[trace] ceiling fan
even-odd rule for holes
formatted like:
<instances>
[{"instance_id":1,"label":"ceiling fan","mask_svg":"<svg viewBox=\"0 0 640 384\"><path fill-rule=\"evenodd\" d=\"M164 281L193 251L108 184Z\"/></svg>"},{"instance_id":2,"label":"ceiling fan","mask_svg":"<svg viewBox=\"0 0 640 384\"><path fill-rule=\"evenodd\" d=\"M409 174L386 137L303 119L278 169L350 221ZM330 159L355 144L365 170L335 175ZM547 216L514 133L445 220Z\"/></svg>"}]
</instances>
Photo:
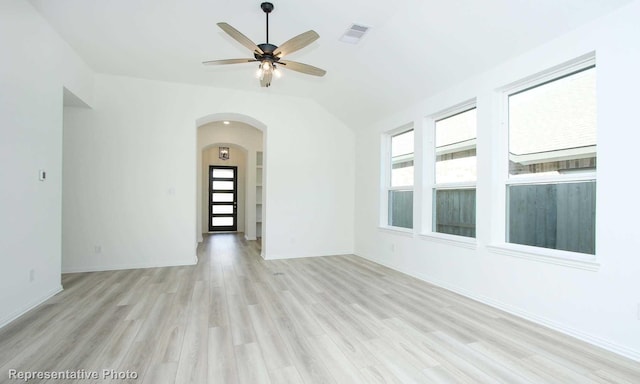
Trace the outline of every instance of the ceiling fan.
<instances>
[{"instance_id":1,"label":"ceiling fan","mask_svg":"<svg viewBox=\"0 0 640 384\"><path fill-rule=\"evenodd\" d=\"M324 76L326 71L310 65L288 60L282 60L282 57L299 50L307 46L319 38L319 36L315 31L310 30L294 37L279 46L274 45L269 43L269 14L274 10L274 5L269 2L263 2L260 6L266 15L266 42L261 44L256 44L232 26L224 22L216 23L220 28L230 36L241 44L248 48L253 52L254 58L217 60L202 62L206 65L211 65L234 64L252 62L260 62L257 74L262 87L270 87L273 75L279 76L279 66L302 73L317 76Z\"/></svg>"}]
</instances>

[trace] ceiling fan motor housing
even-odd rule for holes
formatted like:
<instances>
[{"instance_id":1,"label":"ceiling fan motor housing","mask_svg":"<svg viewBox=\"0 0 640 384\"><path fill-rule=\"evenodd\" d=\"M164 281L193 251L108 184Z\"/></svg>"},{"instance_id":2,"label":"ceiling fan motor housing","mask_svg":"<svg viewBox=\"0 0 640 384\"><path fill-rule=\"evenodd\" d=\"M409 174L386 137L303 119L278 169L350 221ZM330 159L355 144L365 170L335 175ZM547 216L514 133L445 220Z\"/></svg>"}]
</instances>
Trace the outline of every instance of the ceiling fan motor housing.
<instances>
[{"instance_id":1,"label":"ceiling fan motor housing","mask_svg":"<svg viewBox=\"0 0 640 384\"><path fill-rule=\"evenodd\" d=\"M261 43L263 44L258 44L258 46L264 53L265 54L260 54L256 52L254 52L254 56L257 60L261 61L266 59L272 61L272 62L276 62L280 60L280 58L274 55L274 53L277 48L275 45L266 43Z\"/></svg>"}]
</instances>

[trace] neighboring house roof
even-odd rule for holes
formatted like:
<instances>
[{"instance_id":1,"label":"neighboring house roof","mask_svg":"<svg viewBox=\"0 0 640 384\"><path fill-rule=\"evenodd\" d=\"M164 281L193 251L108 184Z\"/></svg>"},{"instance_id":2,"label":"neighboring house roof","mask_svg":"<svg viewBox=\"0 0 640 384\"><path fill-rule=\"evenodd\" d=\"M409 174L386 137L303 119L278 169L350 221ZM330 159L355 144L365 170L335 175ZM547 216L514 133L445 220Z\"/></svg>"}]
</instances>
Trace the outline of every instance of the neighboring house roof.
<instances>
[{"instance_id":1,"label":"neighboring house roof","mask_svg":"<svg viewBox=\"0 0 640 384\"><path fill-rule=\"evenodd\" d=\"M538 163L542 160L551 161L575 159L593 156L596 151L596 96L595 92L596 78L595 68L594 68L509 96L509 150L512 160L524 164ZM476 109L468 111L436 122L436 153L440 155L475 148L477 123Z\"/></svg>"},{"instance_id":2,"label":"neighboring house roof","mask_svg":"<svg viewBox=\"0 0 640 384\"><path fill-rule=\"evenodd\" d=\"M509 150L512 157L522 156L529 160L574 156L584 157L585 154L595 153L596 137L596 86L595 67L568 77L513 95L509 97Z\"/></svg>"},{"instance_id":3,"label":"neighboring house roof","mask_svg":"<svg viewBox=\"0 0 640 384\"><path fill-rule=\"evenodd\" d=\"M468 142L473 139L475 145L475 140L477 133L477 113L475 108L472 109L447 118L436 121L435 127L436 133L436 148L439 149L444 147L453 146L456 144Z\"/></svg>"}]
</instances>

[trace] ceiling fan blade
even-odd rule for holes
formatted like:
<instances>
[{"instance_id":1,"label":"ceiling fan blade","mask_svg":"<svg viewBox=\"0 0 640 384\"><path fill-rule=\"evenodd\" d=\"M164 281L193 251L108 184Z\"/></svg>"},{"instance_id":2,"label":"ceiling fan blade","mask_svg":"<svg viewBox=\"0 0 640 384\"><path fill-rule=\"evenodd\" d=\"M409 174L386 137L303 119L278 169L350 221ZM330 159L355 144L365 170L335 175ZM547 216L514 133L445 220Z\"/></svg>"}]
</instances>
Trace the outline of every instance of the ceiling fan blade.
<instances>
[{"instance_id":1,"label":"ceiling fan blade","mask_svg":"<svg viewBox=\"0 0 640 384\"><path fill-rule=\"evenodd\" d=\"M323 77L326 73L326 71L322 69L306 64L296 62L292 61L287 61L281 60L277 63L283 64L285 68L306 74Z\"/></svg>"},{"instance_id":2,"label":"ceiling fan blade","mask_svg":"<svg viewBox=\"0 0 640 384\"><path fill-rule=\"evenodd\" d=\"M217 65L230 64L234 64L251 62L255 62L258 60L254 59L250 59L249 58L245 59L231 59L219 60L205 61L201 64L208 65Z\"/></svg>"},{"instance_id":3,"label":"ceiling fan blade","mask_svg":"<svg viewBox=\"0 0 640 384\"><path fill-rule=\"evenodd\" d=\"M260 54L264 54L261 48L259 48L256 44L243 34L229 24L222 22L216 24L225 32L234 39L252 51Z\"/></svg>"},{"instance_id":4,"label":"ceiling fan blade","mask_svg":"<svg viewBox=\"0 0 640 384\"><path fill-rule=\"evenodd\" d=\"M273 74L274 73L270 70L267 70L266 72L265 70L260 80L261 86L264 87L270 87Z\"/></svg>"},{"instance_id":5,"label":"ceiling fan blade","mask_svg":"<svg viewBox=\"0 0 640 384\"><path fill-rule=\"evenodd\" d=\"M274 56L281 57L289 54L303 48L307 46L319 38L319 36L314 30L310 30L292 38L281 45L275 50Z\"/></svg>"}]
</instances>

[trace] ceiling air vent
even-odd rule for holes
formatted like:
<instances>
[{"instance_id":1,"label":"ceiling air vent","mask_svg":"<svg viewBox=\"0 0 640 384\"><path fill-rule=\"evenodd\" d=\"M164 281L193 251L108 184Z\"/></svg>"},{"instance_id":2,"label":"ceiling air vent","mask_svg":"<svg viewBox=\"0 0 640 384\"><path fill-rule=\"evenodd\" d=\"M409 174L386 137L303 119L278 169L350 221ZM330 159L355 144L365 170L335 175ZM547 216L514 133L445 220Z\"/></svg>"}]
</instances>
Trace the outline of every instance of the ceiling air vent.
<instances>
[{"instance_id":1,"label":"ceiling air vent","mask_svg":"<svg viewBox=\"0 0 640 384\"><path fill-rule=\"evenodd\" d=\"M343 35L340 39L340 41L353 44L357 44L371 27L356 24L352 24L350 27Z\"/></svg>"}]
</instances>

